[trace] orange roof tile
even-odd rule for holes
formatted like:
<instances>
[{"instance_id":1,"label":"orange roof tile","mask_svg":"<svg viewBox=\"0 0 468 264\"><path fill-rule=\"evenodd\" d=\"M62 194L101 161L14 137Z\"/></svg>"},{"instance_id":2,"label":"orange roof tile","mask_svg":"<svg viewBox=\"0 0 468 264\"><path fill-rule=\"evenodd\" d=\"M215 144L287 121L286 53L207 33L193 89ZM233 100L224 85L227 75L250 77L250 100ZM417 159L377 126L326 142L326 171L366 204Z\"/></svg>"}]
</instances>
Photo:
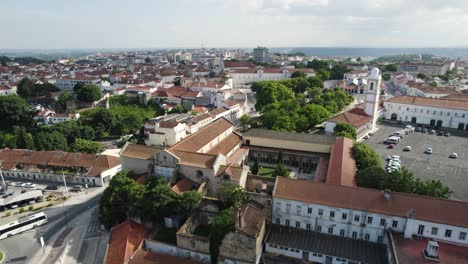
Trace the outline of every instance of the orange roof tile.
<instances>
[{"instance_id":1,"label":"orange roof tile","mask_svg":"<svg viewBox=\"0 0 468 264\"><path fill-rule=\"evenodd\" d=\"M356 170L356 163L353 157L352 150L353 152L353 140L348 138L339 137L332 146L326 179L326 183L330 184L348 186L357 186L355 180Z\"/></svg>"},{"instance_id":2,"label":"orange roof tile","mask_svg":"<svg viewBox=\"0 0 468 264\"><path fill-rule=\"evenodd\" d=\"M112 228L111 235L105 261L106 264L126 263L139 247L143 240L148 236L149 232L141 225L131 220L128 220Z\"/></svg>"}]
</instances>

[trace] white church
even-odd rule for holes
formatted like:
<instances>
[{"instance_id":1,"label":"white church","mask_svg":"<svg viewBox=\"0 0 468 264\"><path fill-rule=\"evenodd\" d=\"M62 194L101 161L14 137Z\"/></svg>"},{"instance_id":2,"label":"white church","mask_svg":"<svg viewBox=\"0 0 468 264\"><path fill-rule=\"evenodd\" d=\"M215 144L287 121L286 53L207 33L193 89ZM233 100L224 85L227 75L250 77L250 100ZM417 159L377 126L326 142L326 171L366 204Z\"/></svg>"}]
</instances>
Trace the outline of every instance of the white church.
<instances>
[{"instance_id":1,"label":"white church","mask_svg":"<svg viewBox=\"0 0 468 264\"><path fill-rule=\"evenodd\" d=\"M357 135L357 140L361 139L370 132L375 131L377 120L380 115L380 109L379 100L382 77L378 68L373 68L370 75L367 80L367 86L365 90L365 102L356 106L356 107L333 117L325 122L325 129L326 133L334 133L335 126L339 123L348 123L355 127Z\"/></svg>"}]
</instances>

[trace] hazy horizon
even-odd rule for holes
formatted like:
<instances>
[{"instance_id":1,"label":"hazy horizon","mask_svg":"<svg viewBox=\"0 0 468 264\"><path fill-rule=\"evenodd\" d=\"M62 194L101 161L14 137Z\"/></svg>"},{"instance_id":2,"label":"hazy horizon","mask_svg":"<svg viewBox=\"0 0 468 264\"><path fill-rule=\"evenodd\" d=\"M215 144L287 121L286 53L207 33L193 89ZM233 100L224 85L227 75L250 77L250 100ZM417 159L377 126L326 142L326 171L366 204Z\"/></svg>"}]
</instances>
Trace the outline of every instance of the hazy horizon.
<instances>
[{"instance_id":1,"label":"hazy horizon","mask_svg":"<svg viewBox=\"0 0 468 264\"><path fill-rule=\"evenodd\" d=\"M411 0L357 0L353 1L337 0L203 0L196 1L179 0L160 2L145 0L128 1L122 0L86 0L76 1L44 0L40 1L28 0L19 1L5 0L0 2L0 8L3 12L0 21L3 26L0 31L5 38L0 44L0 50L11 49L15 50L96 49L159 49L174 48L227 47L252 48L258 45L270 47L358 47L374 48L466 47L468 43L468 35L464 26L468 24L468 1L456 0Z\"/></svg>"}]
</instances>

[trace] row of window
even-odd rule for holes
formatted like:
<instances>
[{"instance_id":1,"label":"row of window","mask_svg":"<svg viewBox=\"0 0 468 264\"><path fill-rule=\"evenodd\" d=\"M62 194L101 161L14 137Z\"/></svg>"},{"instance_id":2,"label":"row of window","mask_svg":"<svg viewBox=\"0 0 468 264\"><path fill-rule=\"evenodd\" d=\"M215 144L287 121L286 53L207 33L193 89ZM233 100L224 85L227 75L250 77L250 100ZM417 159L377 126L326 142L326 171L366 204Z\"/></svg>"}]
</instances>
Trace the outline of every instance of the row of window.
<instances>
[{"instance_id":1,"label":"row of window","mask_svg":"<svg viewBox=\"0 0 468 264\"><path fill-rule=\"evenodd\" d=\"M302 210L302 206L300 205L296 205L296 214L301 215ZM374 219L372 216L367 216L366 220L367 224L372 224ZM380 222L380 226L385 227L386 225L386 220L385 218L381 218ZM331 210L329 212L329 216L331 219L335 219L335 211ZM361 220L361 215L354 215L354 221L356 222L360 222ZM396 220L392 220L392 227L397 229L398 225L398 221ZM346 213L342 213L341 215L341 219L343 220L347 220L348 218L348 214ZM319 208L318 211L318 215L323 217L324 213L324 209ZM286 204L286 213L290 213L291 208L291 204ZM313 213L313 208L308 206L307 210L307 214L309 214L309 215ZM276 210L279 211L281 207L281 202L276 202Z\"/></svg>"},{"instance_id":2,"label":"row of window","mask_svg":"<svg viewBox=\"0 0 468 264\"><path fill-rule=\"evenodd\" d=\"M451 116L451 112L438 111L434 110L432 111L432 115L438 115L443 116L445 113L447 116ZM453 114L454 117L459 117L464 118L468 116L464 113L459 115L458 111ZM418 109L417 108L413 108L411 111L416 113ZM431 110L426 109L426 114L431 114ZM389 104L389 109L393 109L393 105ZM406 110L406 111L411 112L410 108L408 106ZM419 109L420 113L423 113L424 111L423 109ZM401 106L398 106L398 110L401 110Z\"/></svg>"},{"instance_id":3,"label":"row of window","mask_svg":"<svg viewBox=\"0 0 468 264\"><path fill-rule=\"evenodd\" d=\"M366 233L363 238L361 233L360 238L360 239L365 238L363 239L367 241L370 240L370 234ZM327 231L328 234L333 235L335 234L334 229L334 227L329 227ZM358 238L358 234L357 232L353 232L352 231L351 236L354 240ZM322 226L318 224L315 228L315 231L320 232L322 232ZM339 234L340 236L344 236L347 234L346 233L345 229L340 229ZM297 228L301 228L301 222L297 221L295 223L295 227ZM311 224L306 224L306 230L312 230L311 228ZM290 222L291 221L287 220L285 222L285 226L289 227L290 226ZM280 218L276 218L276 224L281 224L281 222ZM382 241L382 237L380 235L377 240L380 243Z\"/></svg>"},{"instance_id":4,"label":"row of window","mask_svg":"<svg viewBox=\"0 0 468 264\"><path fill-rule=\"evenodd\" d=\"M446 229L444 235L444 237L448 238L452 238L453 231L450 229ZM459 232L458 240L466 240L466 237L467 233L465 232ZM432 227L431 231L431 235L433 235L437 236L439 232L439 228L437 227ZM422 225L420 225L418 230L418 234L421 235L423 235L424 226Z\"/></svg>"}]
</instances>

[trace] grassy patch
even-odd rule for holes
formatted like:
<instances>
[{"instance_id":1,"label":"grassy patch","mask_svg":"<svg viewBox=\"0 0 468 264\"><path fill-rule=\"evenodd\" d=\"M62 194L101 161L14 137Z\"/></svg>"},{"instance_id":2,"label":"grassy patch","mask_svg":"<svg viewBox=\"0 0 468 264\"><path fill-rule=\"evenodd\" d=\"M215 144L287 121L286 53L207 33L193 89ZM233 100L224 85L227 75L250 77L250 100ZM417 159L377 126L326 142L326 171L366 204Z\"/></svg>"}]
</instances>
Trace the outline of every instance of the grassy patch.
<instances>
[{"instance_id":1,"label":"grassy patch","mask_svg":"<svg viewBox=\"0 0 468 264\"><path fill-rule=\"evenodd\" d=\"M153 239L159 241L175 245L177 244L176 235L176 229L171 229L163 227L161 227L161 228L153 237Z\"/></svg>"},{"instance_id":2,"label":"grassy patch","mask_svg":"<svg viewBox=\"0 0 468 264\"><path fill-rule=\"evenodd\" d=\"M259 170L258 175L262 176L266 176L273 177L275 176L275 168L264 167L260 167Z\"/></svg>"},{"instance_id":3,"label":"grassy patch","mask_svg":"<svg viewBox=\"0 0 468 264\"><path fill-rule=\"evenodd\" d=\"M0 263L3 261L5 256L3 252L0 251Z\"/></svg>"}]
</instances>

